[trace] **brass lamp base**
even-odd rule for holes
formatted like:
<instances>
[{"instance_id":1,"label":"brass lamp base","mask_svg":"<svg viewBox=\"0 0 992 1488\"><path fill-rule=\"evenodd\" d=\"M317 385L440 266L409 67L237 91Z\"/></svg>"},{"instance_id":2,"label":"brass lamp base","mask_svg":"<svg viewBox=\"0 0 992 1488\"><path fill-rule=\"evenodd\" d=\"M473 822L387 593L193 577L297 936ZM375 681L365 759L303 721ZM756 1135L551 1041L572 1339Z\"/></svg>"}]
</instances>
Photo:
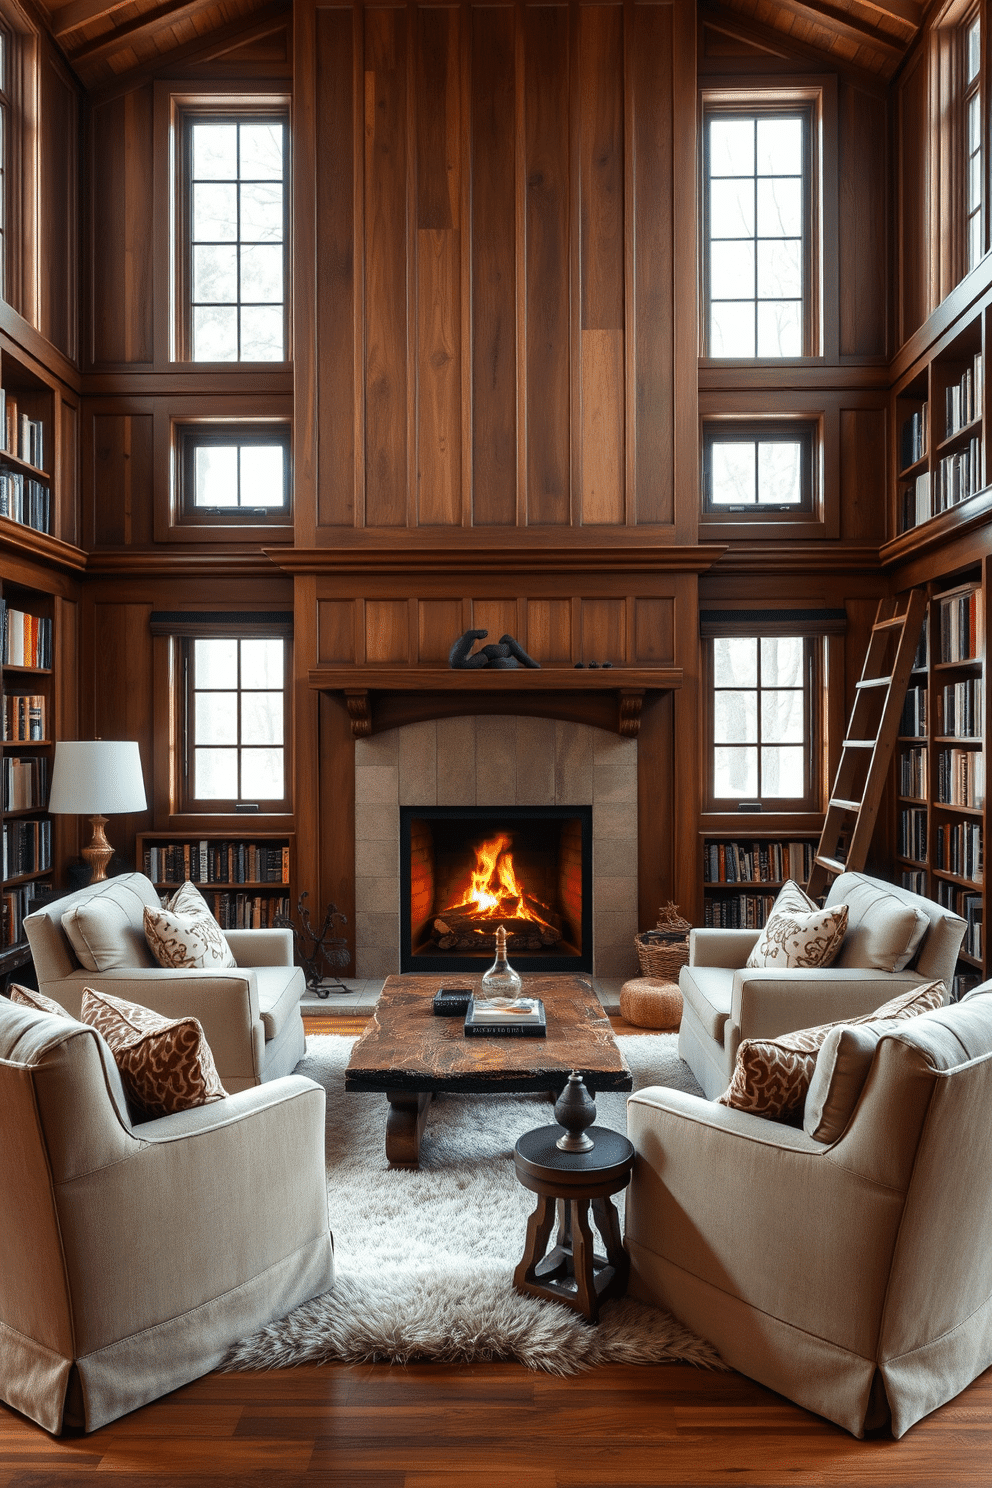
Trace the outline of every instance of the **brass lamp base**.
<instances>
[{"instance_id":1,"label":"brass lamp base","mask_svg":"<svg viewBox=\"0 0 992 1488\"><path fill-rule=\"evenodd\" d=\"M104 829L108 819L104 816L96 814L89 818L93 834L90 844L82 850L82 856L91 868L90 882L95 883L107 879L107 869L114 853L114 849L106 837Z\"/></svg>"}]
</instances>

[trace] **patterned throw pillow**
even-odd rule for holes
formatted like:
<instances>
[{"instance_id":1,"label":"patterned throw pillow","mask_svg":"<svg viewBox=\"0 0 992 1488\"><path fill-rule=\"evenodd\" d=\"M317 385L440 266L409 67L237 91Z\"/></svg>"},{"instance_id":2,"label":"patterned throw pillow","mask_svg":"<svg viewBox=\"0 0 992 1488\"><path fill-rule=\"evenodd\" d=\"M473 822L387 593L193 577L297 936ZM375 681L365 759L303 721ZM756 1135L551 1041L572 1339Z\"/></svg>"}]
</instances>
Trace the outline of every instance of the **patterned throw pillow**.
<instances>
[{"instance_id":1,"label":"patterned throw pillow","mask_svg":"<svg viewBox=\"0 0 992 1488\"><path fill-rule=\"evenodd\" d=\"M789 1121L801 1116L821 1045L832 1028L862 1024L884 1019L908 1019L942 1005L946 995L944 982L937 980L904 991L871 1013L781 1035L772 1039L744 1039L738 1049L733 1074L728 1088L718 1099L718 1103L770 1119Z\"/></svg>"},{"instance_id":2,"label":"patterned throw pillow","mask_svg":"<svg viewBox=\"0 0 992 1488\"><path fill-rule=\"evenodd\" d=\"M815 906L798 886L790 881L784 886L746 963L748 969L774 968L785 969L826 967L839 953L847 928L848 914L847 905L837 905L822 909ZM791 892L780 909L787 888Z\"/></svg>"},{"instance_id":3,"label":"patterned throw pillow","mask_svg":"<svg viewBox=\"0 0 992 1488\"><path fill-rule=\"evenodd\" d=\"M102 1035L112 1051L137 1120L148 1120L190 1109L224 1098L227 1094L221 1083L201 1025L195 1017L169 1018L133 1003L85 987L82 997L81 1018Z\"/></svg>"},{"instance_id":4,"label":"patterned throw pillow","mask_svg":"<svg viewBox=\"0 0 992 1488\"><path fill-rule=\"evenodd\" d=\"M228 942L202 896L193 884L186 882L163 909L144 908L144 926L147 942L158 963L164 967L183 969L217 969L234 968L237 964Z\"/></svg>"},{"instance_id":5,"label":"patterned throw pillow","mask_svg":"<svg viewBox=\"0 0 992 1488\"><path fill-rule=\"evenodd\" d=\"M57 1002L34 989L27 988L19 984L11 984L9 995L11 1001L66 1019L70 1018L68 1011Z\"/></svg>"}]
</instances>

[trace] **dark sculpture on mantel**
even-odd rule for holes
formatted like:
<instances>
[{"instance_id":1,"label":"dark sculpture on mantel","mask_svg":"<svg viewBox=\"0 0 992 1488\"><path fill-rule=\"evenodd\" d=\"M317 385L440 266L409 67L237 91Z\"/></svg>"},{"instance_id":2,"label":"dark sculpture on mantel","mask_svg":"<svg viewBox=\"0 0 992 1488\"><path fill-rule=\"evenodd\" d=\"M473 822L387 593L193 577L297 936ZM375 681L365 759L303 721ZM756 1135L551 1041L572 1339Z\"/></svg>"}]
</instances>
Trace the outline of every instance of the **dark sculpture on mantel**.
<instances>
[{"instance_id":1,"label":"dark sculpture on mantel","mask_svg":"<svg viewBox=\"0 0 992 1488\"><path fill-rule=\"evenodd\" d=\"M467 630L452 646L449 655L449 664L452 669L518 669L521 665L539 670L540 663L531 658L511 635L504 633L499 642L486 645L472 653L472 646L476 640L485 639L488 635L488 630Z\"/></svg>"}]
</instances>

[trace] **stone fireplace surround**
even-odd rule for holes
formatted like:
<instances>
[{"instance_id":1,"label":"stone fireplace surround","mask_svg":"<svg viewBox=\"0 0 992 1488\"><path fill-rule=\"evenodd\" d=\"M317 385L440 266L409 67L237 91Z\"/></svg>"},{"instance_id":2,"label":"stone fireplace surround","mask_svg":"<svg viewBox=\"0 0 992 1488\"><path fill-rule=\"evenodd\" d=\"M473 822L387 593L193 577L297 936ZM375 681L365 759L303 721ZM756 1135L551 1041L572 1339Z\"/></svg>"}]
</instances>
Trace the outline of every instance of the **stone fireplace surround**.
<instances>
[{"instance_id":1,"label":"stone fireplace surround","mask_svg":"<svg viewBox=\"0 0 992 1488\"><path fill-rule=\"evenodd\" d=\"M634 940L638 925L638 740L563 719L509 715L467 715L411 723L355 740L355 886L356 976L368 978L383 977L399 971L399 805L591 805L593 809L593 929L594 975L622 979L638 971Z\"/></svg>"}]
</instances>

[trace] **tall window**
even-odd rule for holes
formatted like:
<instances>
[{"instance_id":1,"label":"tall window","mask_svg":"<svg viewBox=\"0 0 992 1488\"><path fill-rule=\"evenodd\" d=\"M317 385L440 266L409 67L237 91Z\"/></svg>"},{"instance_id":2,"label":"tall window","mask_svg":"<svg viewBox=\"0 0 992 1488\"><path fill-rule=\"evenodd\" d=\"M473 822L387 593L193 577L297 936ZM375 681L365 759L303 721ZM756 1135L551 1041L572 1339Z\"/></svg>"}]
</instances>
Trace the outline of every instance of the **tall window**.
<instances>
[{"instance_id":1,"label":"tall window","mask_svg":"<svg viewBox=\"0 0 992 1488\"><path fill-rule=\"evenodd\" d=\"M257 806L260 812L288 810L287 758L288 704L287 641L282 637L253 636L249 638L229 637L189 638L183 642L184 682L183 772L186 810L210 812L234 811L238 806Z\"/></svg>"},{"instance_id":2,"label":"tall window","mask_svg":"<svg viewBox=\"0 0 992 1488\"><path fill-rule=\"evenodd\" d=\"M983 187L983 164L981 106L981 22L978 14L966 25L964 33L965 55L965 177L967 266L969 270L977 264L984 252L982 213Z\"/></svg>"},{"instance_id":3,"label":"tall window","mask_svg":"<svg viewBox=\"0 0 992 1488\"><path fill-rule=\"evenodd\" d=\"M790 358L813 354L812 190L812 115L809 107L748 112L712 108L706 112L704 133L705 313L706 354L713 357L742 358Z\"/></svg>"},{"instance_id":4,"label":"tall window","mask_svg":"<svg viewBox=\"0 0 992 1488\"><path fill-rule=\"evenodd\" d=\"M266 362L286 360L288 343L287 242L287 116L283 113L245 117L187 115L184 122L185 232L188 323L186 327L187 355L191 360L217 362Z\"/></svg>"},{"instance_id":5,"label":"tall window","mask_svg":"<svg viewBox=\"0 0 992 1488\"><path fill-rule=\"evenodd\" d=\"M782 810L812 809L816 782L813 759L816 745L813 715L813 640L800 636L739 636L714 636L710 642L710 806L718 810L737 810L742 802L761 802L766 809Z\"/></svg>"},{"instance_id":6,"label":"tall window","mask_svg":"<svg viewBox=\"0 0 992 1488\"><path fill-rule=\"evenodd\" d=\"M807 422L752 422L718 420L703 424L703 511L708 514L722 513L763 515L807 513L813 510L815 426Z\"/></svg>"},{"instance_id":7,"label":"tall window","mask_svg":"<svg viewBox=\"0 0 992 1488\"><path fill-rule=\"evenodd\" d=\"M179 507L182 521L231 522L237 524L288 520L290 509L290 430L288 425L226 427L206 424L179 426L177 437L177 467L179 475Z\"/></svg>"}]
</instances>

